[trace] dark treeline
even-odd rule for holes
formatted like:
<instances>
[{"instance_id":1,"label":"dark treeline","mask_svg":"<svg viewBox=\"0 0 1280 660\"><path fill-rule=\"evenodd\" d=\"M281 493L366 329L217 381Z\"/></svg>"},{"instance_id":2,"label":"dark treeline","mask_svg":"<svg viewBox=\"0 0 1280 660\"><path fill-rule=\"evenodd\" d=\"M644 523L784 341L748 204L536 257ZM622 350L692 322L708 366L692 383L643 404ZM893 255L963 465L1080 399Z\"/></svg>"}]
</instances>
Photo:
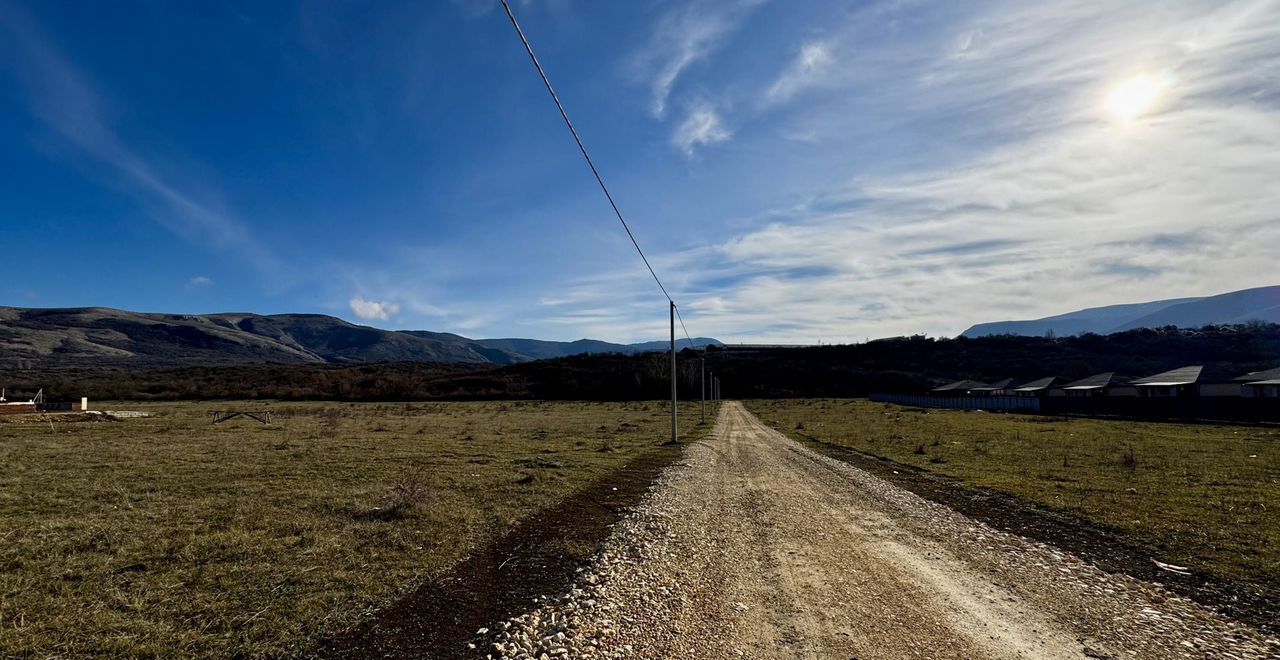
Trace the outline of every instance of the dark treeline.
<instances>
[{"instance_id":1,"label":"dark treeline","mask_svg":"<svg viewBox=\"0 0 1280 660\"><path fill-rule=\"evenodd\" d=\"M743 351L720 368L726 375L725 395L738 397L863 396L872 392L915 393L945 383L967 378L987 382L1008 378L1023 381L1052 376L1073 380L1109 370L1124 376L1140 377L1187 365L1204 364L1234 375L1280 366L1280 324L1251 323L1188 329L1172 327L1134 330L1108 335L1088 334L1063 338L1000 336L977 338L933 339L921 336L894 338L853 345L837 345L778 350Z\"/></svg>"},{"instance_id":2,"label":"dark treeline","mask_svg":"<svg viewBox=\"0 0 1280 660\"><path fill-rule=\"evenodd\" d=\"M872 392L918 392L941 383L966 378L988 381L1008 377L1023 380L1052 376L1073 379L1104 371L1139 377L1189 364L1217 365L1229 373L1239 374L1280 365L1280 324L1249 324L1185 330L1170 328L1136 330L1104 336L1090 335L1063 338L1001 337L938 339L917 336L879 340L862 344L787 348L727 347L707 352L707 368L721 377L725 398L848 396L864 396ZM209 399L364 400L553 399L610 400L660 399L669 396L668 356L654 353L637 355L585 355L499 367L432 363L388 363L342 366L268 364L145 371L95 369L7 372L0 379L11 392L33 392L41 386L52 399L77 398L147 400ZM686 349L680 355L681 398L698 398L700 382L696 354Z\"/></svg>"}]
</instances>

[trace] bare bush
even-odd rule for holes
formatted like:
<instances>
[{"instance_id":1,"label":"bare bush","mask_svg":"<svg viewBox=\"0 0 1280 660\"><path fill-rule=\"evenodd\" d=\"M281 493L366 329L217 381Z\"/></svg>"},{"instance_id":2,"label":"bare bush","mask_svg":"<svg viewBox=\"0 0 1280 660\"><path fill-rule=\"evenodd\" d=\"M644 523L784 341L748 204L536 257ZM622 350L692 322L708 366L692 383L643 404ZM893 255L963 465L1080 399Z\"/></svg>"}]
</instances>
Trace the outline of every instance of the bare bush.
<instances>
[{"instance_id":1,"label":"bare bush","mask_svg":"<svg viewBox=\"0 0 1280 660\"><path fill-rule=\"evenodd\" d=\"M1130 445L1125 448L1122 457L1122 465L1127 468L1132 469L1137 468L1137 461L1134 446Z\"/></svg>"},{"instance_id":2,"label":"bare bush","mask_svg":"<svg viewBox=\"0 0 1280 660\"><path fill-rule=\"evenodd\" d=\"M320 437L333 438L337 437L342 412L340 408L327 406L319 410L320 424Z\"/></svg>"},{"instance_id":3,"label":"bare bush","mask_svg":"<svg viewBox=\"0 0 1280 660\"><path fill-rule=\"evenodd\" d=\"M424 507L434 499L435 495L434 490L427 481L424 469L420 467L402 475L400 479L393 485L389 493L387 505L383 510L384 515L389 518L397 518Z\"/></svg>"}]
</instances>

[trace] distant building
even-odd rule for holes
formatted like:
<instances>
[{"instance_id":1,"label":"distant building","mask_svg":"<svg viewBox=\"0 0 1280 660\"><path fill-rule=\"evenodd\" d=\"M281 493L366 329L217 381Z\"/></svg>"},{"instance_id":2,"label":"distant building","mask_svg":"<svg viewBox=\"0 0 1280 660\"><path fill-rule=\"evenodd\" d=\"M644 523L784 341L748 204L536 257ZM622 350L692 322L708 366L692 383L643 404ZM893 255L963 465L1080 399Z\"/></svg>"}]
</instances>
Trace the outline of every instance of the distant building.
<instances>
[{"instance_id":1,"label":"distant building","mask_svg":"<svg viewBox=\"0 0 1280 660\"><path fill-rule=\"evenodd\" d=\"M1112 372L1104 372L1068 383L1059 388L1055 389L1053 394L1070 397L1119 396L1138 396L1138 390L1131 385L1129 378L1119 376Z\"/></svg>"},{"instance_id":2,"label":"distant building","mask_svg":"<svg viewBox=\"0 0 1280 660\"><path fill-rule=\"evenodd\" d=\"M977 389L991 387L987 384L974 380L962 380L938 387L931 390L932 394L940 396L961 396L974 394Z\"/></svg>"},{"instance_id":3,"label":"distant building","mask_svg":"<svg viewBox=\"0 0 1280 660\"><path fill-rule=\"evenodd\" d=\"M1138 389L1140 396L1153 398L1190 397L1242 396L1241 385L1215 371L1207 371L1203 365L1192 365L1133 380L1131 384Z\"/></svg>"},{"instance_id":4,"label":"distant building","mask_svg":"<svg viewBox=\"0 0 1280 660\"><path fill-rule=\"evenodd\" d=\"M1258 398L1280 398L1280 367L1272 369L1250 373L1232 380L1240 384L1242 396Z\"/></svg>"},{"instance_id":5,"label":"distant building","mask_svg":"<svg viewBox=\"0 0 1280 660\"><path fill-rule=\"evenodd\" d=\"M0 404L0 415L10 414L31 413L37 412L36 404L28 402L4 402Z\"/></svg>"},{"instance_id":6,"label":"distant building","mask_svg":"<svg viewBox=\"0 0 1280 660\"><path fill-rule=\"evenodd\" d=\"M30 400L11 401L7 396L7 391L0 387L0 415L7 414L33 413L37 411L37 403L43 402L43 390Z\"/></svg>"},{"instance_id":7,"label":"distant building","mask_svg":"<svg viewBox=\"0 0 1280 660\"><path fill-rule=\"evenodd\" d=\"M1050 388L1060 380L1056 377L1048 377L1023 383L1015 387L1005 389L1007 393L1014 396L1029 397L1041 397L1048 396Z\"/></svg>"},{"instance_id":8,"label":"distant building","mask_svg":"<svg viewBox=\"0 0 1280 660\"><path fill-rule=\"evenodd\" d=\"M0 415L45 412L79 412L88 410L88 398L82 398L78 404L73 402L49 402L45 399L43 389L39 390L34 397L28 400L11 401L8 397L6 389L0 388Z\"/></svg>"},{"instance_id":9,"label":"distant building","mask_svg":"<svg viewBox=\"0 0 1280 660\"><path fill-rule=\"evenodd\" d=\"M1006 378L992 383L971 388L970 393L975 395L986 396L998 396L1007 394L1007 388L1011 386L1013 382L1013 378Z\"/></svg>"}]
</instances>

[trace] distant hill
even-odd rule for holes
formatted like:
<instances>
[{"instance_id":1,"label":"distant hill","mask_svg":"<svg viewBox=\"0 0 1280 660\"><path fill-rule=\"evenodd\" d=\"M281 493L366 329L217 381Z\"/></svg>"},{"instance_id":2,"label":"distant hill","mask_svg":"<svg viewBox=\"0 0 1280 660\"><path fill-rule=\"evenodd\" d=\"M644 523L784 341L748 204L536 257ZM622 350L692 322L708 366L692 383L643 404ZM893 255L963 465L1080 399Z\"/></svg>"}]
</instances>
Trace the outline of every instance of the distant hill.
<instances>
[{"instance_id":1,"label":"distant hill","mask_svg":"<svg viewBox=\"0 0 1280 660\"><path fill-rule=\"evenodd\" d=\"M631 344L617 344L597 340L583 339L570 342L562 342L528 339L505 338L501 339L481 339L475 341L486 347L503 351L531 359L545 359L584 354L598 354L609 353L632 354L644 352L669 350L669 341L656 341ZM694 345L699 348L709 345L721 345L720 341L709 338L699 337L692 340ZM681 349L689 347L688 340L680 339L677 343L677 348Z\"/></svg>"},{"instance_id":2,"label":"distant hill","mask_svg":"<svg viewBox=\"0 0 1280 660\"><path fill-rule=\"evenodd\" d=\"M438 362L503 365L581 353L632 353L647 350L638 346L583 340L576 342L550 342L520 339L474 340L454 334L423 331L391 331L353 324L335 317L313 314L260 315L247 313L192 315L142 313L100 308L31 309L0 307L0 368L118 367L123 368L156 368L182 366L220 366L267 362L287 364L356 364L376 362Z\"/></svg>"},{"instance_id":3,"label":"distant hill","mask_svg":"<svg viewBox=\"0 0 1280 660\"><path fill-rule=\"evenodd\" d=\"M522 354L487 345L482 342L451 333L413 330L409 331L399 331L399 333L442 345L459 346L465 346L468 352L479 357L481 361L499 365L511 364L535 359ZM456 360L462 362L472 362L472 360Z\"/></svg>"},{"instance_id":4,"label":"distant hill","mask_svg":"<svg viewBox=\"0 0 1280 660\"><path fill-rule=\"evenodd\" d=\"M1210 324L1230 324L1260 321L1275 323L1280 322L1280 285L1245 290L1184 302L1166 307L1121 325L1115 330L1124 330L1148 327L1161 327L1171 325L1181 327L1197 327Z\"/></svg>"},{"instance_id":5,"label":"distant hill","mask_svg":"<svg viewBox=\"0 0 1280 660\"><path fill-rule=\"evenodd\" d=\"M1251 321L1280 322L1280 285L1243 290L1209 297L1171 299L1144 303L1117 305L1091 308L1035 320L1007 321L977 324L966 330L962 335L969 338L996 335L1042 336L1051 331L1058 336L1070 336L1085 333L1105 334L1138 328L1176 326L1190 329L1209 325L1234 324Z\"/></svg>"}]
</instances>

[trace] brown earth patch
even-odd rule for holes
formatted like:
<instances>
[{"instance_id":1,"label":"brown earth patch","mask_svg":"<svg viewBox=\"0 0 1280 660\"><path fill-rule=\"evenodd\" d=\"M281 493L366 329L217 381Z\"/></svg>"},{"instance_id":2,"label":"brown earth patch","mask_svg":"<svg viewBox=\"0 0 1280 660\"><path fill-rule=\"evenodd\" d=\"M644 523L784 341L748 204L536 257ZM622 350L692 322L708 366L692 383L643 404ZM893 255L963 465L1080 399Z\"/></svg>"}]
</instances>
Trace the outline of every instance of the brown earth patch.
<instances>
[{"instance_id":1,"label":"brown earth patch","mask_svg":"<svg viewBox=\"0 0 1280 660\"><path fill-rule=\"evenodd\" d=\"M533 606L536 598L567 591L579 567L599 549L610 532L610 526L641 500L658 474L681 456L682 447L666 445L629 463L550 509L534 516L492 544L477 550L447 573L426 584L365 623L337 637L321 641L313 655L323 658L470 658L479 655L467 644L480 643L476 630L511 617Z\"/></svg>"}]
</instances>

